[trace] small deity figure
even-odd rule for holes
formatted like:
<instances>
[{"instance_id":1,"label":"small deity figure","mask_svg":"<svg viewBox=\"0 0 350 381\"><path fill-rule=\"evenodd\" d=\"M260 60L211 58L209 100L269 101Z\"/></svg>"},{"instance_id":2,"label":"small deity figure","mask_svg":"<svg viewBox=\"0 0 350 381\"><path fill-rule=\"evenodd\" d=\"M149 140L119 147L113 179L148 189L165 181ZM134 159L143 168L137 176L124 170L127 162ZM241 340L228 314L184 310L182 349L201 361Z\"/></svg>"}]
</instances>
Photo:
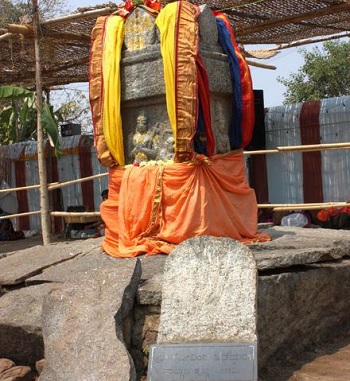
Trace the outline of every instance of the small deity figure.
<instances>
[{"instance_id":1,"label":"small deity figure","mask_svg":"<svg viewBox=\"0 0 350 381\"><path fill-rule=\"evenodd\" d=\"M133 149L131 153L134 159L134 162L139 163L143 161L147 161L156 159L157 155L157 151L154 146L154 141L153 132L148 130L147 123L147 117L142 113L137 117L136 131L133 137Z\"/></svg>"},{"instance_id":2,"label":"small deity figure","mask_svg":"<svg viewBox=\"0 0 350 381\"><path fill-rule=\"evenodd\" d=\"M163 148L161 148L160 153L159 155L161 160L165 161L172 160L174 159L175 149L175 140L173 136L169 136L165 141Z\"/></svg>"}]
</instances>

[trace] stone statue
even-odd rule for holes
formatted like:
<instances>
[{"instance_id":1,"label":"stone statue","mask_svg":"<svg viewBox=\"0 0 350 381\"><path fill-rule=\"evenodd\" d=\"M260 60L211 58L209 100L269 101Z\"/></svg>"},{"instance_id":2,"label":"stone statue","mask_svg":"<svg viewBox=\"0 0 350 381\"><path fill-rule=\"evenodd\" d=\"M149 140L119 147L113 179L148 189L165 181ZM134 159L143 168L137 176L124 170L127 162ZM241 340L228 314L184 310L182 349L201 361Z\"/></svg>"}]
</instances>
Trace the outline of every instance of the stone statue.
<instances>
[{"instance_id":1,"label":"stone statue","mask_svg":"<svg viewBox=\"0 0 350 381\"><path fill-rule=\"evenodd\" d=\"M169 136L164 143L164 146L160 149L159 156L160 160L166 162L174 159L175 151L175 141L173 136Z\"/></svg>"},{"instance_id":2,"label":"stone statue","mask_svg":"<svg viewBox=\"0 0 350 381\"><path fill-rule=\"evenodd\" d=\"M136 131L134 135L132 140L133 144L132 155L134 162L140 163L144 161L155 160L157 156L157 150L154 144L154 135L153 131L149 130L147 123L147 118L143 112L137 118Z\"/></svg>"}]
</instances>

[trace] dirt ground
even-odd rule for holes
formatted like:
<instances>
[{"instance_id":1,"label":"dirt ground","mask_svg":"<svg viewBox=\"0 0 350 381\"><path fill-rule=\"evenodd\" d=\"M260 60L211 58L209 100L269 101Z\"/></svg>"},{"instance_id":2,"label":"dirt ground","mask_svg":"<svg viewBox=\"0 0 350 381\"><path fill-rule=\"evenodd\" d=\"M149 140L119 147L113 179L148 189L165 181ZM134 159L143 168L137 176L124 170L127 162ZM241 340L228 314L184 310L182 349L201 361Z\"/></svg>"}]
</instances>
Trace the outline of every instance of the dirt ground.
<instances>
[{"instance_id":1,"label":"dirt ground","mask_svg":"<svg viewBox=\"0 0 350 381\"><path fill-rule=\"evenodd\" d=\"M350 381L350 333L341 337L334 337L328 342L298 354L294 359L290 358L286 358L284 364L280 364L272 366L259 374L259 381Z\"/></svg>"}]
</instances>

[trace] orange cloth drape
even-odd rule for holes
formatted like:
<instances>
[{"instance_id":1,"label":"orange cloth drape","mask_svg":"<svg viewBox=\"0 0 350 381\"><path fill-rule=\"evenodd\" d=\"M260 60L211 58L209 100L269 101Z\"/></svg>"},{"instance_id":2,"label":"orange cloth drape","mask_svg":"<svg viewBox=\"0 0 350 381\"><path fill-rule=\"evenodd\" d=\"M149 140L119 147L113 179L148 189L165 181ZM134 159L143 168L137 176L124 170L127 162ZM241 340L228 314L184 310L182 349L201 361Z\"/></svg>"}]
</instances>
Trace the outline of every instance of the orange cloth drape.
<instances>
[{"instance_id":1,"label":"orange cloth drape","mask_svg":"<svg viewBox=\"0 0 350 381\"><path fill-rule=\"evenodd\" d=\"M117 230L113 234L113 239L106 235L103 247L108 254L117 257L132 257L145 253L149 255L164 253L169 254L175 246L188 238L205 235L221 237L229 237L247 243L260 240L257 230L257 207L255 194L246 181L243 152L240 150L231 154L213 156L210 160L200 155L193 163L178 163L168 166L153 166L139 167L131 166L126 168L121 181L120 176L121 172L110 171L110 184L109 211L101 210L101 215L107 226ZM119 198L112 195L120 185ZM112 214L113 204L116 208Z\"/></svg>"},{"instance_id":2,"label":"orange cloth drape","mask_svg":"<svg viewBox=\"0 0 350 381\"><path fill-rule=\"evenodd\" d=\"M106 225L105 230L105 236L102 245L103 250L108 253L112 253L114 250L114 248L118 246L118 214L119 198L120 188L124 172L124 167L114 167L109 169L108 199L101 203L100 209L101 217Z\"/></svg>"},{"instance_id":3,"label":"orange cloth drape","mask_svg":"<svg viewBox=\"0 0 350 381\"><path fill-rule=\"evenodd\" d=\"M198 74L197 70L198 46L198 6L185 2L169 3L159 14L156 23L160 31L166 89L167 109L176 142L175 149L175 164L165 165L128 166L123 168L124 161L121 145L122 141L120 112L120 55L123 37L123 21L114 15L98 21L93 33L90 69L90 92L98 154L102 164L109 167L109 198L100 206L101 216L106 226L102 248L107 254L117 257L134 257L141 254L153 255L162 253L169 254L176 245L189 238L203 235L232 238L247 243L270 239L257 232L257 204L254 190L250 188L246 179L243 151L239 150L208 158L193 151L193 139L196 132L198 111ZM244 71L240 73L245 81L250 81L249 72ZM250 86L247 82L244 94L249 95ZM245 139L250 140L250 131L246 131ZM246 103L246 111L250 111L251 103ZM243 124L249 125L252 121L248 118ZM109 31L108 20L113 28ZM102 56L98 49L104 49ZM104 64L101 68L101 59Z\"/></svg>"}]
</instances>

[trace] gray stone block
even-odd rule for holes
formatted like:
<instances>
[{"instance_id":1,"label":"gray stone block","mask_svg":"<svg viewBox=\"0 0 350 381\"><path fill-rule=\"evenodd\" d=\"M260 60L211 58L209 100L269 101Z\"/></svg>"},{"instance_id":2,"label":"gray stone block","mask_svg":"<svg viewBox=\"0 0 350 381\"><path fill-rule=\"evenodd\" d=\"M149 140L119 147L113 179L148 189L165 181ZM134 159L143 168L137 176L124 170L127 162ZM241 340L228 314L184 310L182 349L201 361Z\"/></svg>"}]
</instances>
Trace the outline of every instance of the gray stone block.
<instances>
[{"instance_id":1,"label":"gray stone block","mask_svg":"<svg viewBox=\"0 0 350 381\"><path fill-rule=\"evenodd\" d=\"M132 381L136 380L136 373L134 365L125 343L131 336L131 332L123 332L124 327L131 327L130 323L126 324L133 307L137 287L140 279L141 271L139 260L125 262L123 267L107 267L79 275L76 281L67 282L53 292L45 299L43 307L43 329L46 364L40 377L40 381L64 381L68 380L85 381Z\"/></svg>"},{"instance_id":2,"label":"gray stone block","mask_svg":"<svg viewBox=\"0 0 350 381\"><path fill-rule=\"evenodd\" d=\"M33 364L44 356L44 346L42 336L42 302L47 293L58 285L51 283L22 288L7 293L0 298L0 357L9 358L17 363L26 364Z\"/></svg>"},{"instance_id":3,"label":"gray stone block","mask_svg":"<svg viewBox=\"0 0 350 381\"><path fill-rule=\"evenodd\" d=\"M253 255L249 248L232 239L203 236L189 239L180 244L169 256L164 269L162 299L161 314L158 343L229 342L256 342L256 314L257 269Z\"/></svg>"}]
</instances>

